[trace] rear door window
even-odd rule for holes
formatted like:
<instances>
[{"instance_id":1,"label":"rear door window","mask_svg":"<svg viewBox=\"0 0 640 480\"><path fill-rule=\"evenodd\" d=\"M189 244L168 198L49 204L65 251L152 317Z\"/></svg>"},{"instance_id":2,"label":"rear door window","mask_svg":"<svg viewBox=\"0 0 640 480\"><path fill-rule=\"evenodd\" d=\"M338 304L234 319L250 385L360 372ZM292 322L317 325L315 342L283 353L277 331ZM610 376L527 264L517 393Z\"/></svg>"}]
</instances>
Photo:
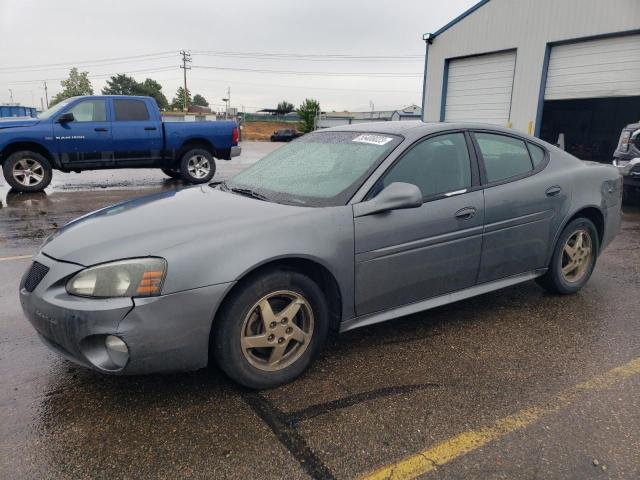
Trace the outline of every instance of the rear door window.
<instances>
[{"instance_id":1,"label":"rear door window","mask_svg":"<svg viewBox=\"0 0 640 480\"><path fill-rule=\"evenodd\" d=\"M145 121L150 119L149 113L145 102L141 100L131 99L115 99L114 101L115 121Z\"/></svg>"},{"instance_id":2,"label":"rear door window","mask_svg":"<svg viewBox=\"0 0 640 480\"><path fill-rule=\"evenodd\" d=\"M475 137L481 153L484 164L487 180L489 183L503 180L525 174L533 170L534 167L526 145L524 141L516 138L498 134L479 132L475 132Z\"/></svg>"}]
</instances>

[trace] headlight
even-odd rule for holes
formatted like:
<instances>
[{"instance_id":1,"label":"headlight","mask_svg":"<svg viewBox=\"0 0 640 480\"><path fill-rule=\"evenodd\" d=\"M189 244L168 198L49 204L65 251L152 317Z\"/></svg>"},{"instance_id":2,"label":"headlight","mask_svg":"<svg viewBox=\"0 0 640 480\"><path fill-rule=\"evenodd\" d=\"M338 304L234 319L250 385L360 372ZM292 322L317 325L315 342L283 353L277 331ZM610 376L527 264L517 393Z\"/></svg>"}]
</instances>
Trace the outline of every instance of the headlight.
<instances>
[{"instance_id":1,"label":"headlight","mask_svg":"<svg viewBox=\"0 0 640 480\"><path fill-rule=\"evenodd\" d=\"M139 258L107 263L88 268L78 273L67 282L66 289L69 294L78 296L102 298L117 297L141 297L156 296L160 294L166 271L166 260L159 258Z\"/></svg>"}]
</instances>

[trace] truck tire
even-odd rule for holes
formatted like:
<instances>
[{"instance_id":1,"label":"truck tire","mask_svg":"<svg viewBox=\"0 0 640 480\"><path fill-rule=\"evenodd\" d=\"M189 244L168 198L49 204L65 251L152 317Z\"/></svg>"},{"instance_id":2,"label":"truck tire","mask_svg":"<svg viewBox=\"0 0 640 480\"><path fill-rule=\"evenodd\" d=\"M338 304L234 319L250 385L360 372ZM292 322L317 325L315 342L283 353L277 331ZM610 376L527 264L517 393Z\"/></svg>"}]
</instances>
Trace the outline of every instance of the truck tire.
<instances>
[{"instance_id":1,"label":"truck tire","mask_svg":"<svg viewBox=\"0 0 640 480\"><path fill-rule=\"evenodd\" d=\"M3 170L4 176L9 185L15 190L21 192L38 192L43 190L48 186L51 181L52 175L52 167L48 160L42 155L36 152L24 150L15 152L9 156L3 165Z\"/></svg>"},{"instance_id":2,"label":"truck tire","mask_svg":"<svg viewBox=\"0 0 640 480\"><path fill-rule=\"evenodd\" d=\"M209 182L214 176L216 168L214 159L209 151L199 148L195 148L185 152L181 158L180 167L181 178L190 183L199 184Z\"/></svg>"},{"instance_id":3,"label":"truck tire","mask_svg":"<svg viewBox=\"0 0 640 480\"><path fill-rule=\"evenodd\" d=\"M182 176L179 170L175 169L163 168L161 169L163 173L171 178L176 179L182 179Z\"/></svg>"}]
</instances>

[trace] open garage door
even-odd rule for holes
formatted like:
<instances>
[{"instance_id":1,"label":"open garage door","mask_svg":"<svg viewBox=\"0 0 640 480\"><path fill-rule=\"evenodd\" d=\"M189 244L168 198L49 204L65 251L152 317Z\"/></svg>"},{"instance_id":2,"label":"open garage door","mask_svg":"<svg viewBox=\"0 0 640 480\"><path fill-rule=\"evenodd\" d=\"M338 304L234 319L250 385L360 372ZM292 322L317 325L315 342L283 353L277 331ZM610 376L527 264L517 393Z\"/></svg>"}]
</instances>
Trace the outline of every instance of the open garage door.
<instances>
[{"instance_id":1,"label":"open garage door","mask_svg":"<svg viewBox=\"0 0 640 480\"><path fill-rule=\"evenodd\" d=\"M555 46L551 49L544 95L544 106L539 137L555 144L561 133L564 137L566 150L579 158L610 163L622 128L626 125L640 120L640 35L630 35Z\"/></svg>"},{"instance_id":2,"label":"open garage door","mask_svg":"<svg viewBox=\"0 0 640 480\"><path fill-rule=\"evenodd\" d=\"M450 60L448 64L444 116L444 120L450 122L480 122L508 126L510 117L512 90L516 59L516 51L510 51L496 54L489 54Z\"/></svg>"}]
</instances>

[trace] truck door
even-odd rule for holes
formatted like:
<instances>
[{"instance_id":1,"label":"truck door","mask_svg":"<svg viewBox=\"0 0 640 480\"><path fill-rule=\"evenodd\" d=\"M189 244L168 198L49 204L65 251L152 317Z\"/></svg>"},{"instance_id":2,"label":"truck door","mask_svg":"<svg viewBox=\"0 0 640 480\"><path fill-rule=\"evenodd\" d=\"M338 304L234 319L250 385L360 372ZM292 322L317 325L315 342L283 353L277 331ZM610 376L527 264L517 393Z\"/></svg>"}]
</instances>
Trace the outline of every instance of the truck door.
<instances>
[{"instance_id":1,"label":"truck door","mask_svg":"<svg viewBox=\"0 0 640 480\"><path fill-rule=\"evenodd\" d=\"M75 103L57 116L58 120L65 114L73 113L73 120L60 122L56 121L53 126L53 134L55 145L55 150L65 167L89 167L94 166L107 167L112 165L112 142L111 123L108 118L107 103L104 99L89 98Z\"/></svg>"},{"instance_id":2,"label":"truck door","mask_svg":"<svg viewBox=\"0 0 640 480\"><path fill-rule=\"evenodd\" d=\"M157 165L162 157L162 123L154 117L150 111L146 102L141 99L113 98L112 103L113 120L112 124L115 164L121 166L140 167Z\"/></svg>"}]
</instances>

